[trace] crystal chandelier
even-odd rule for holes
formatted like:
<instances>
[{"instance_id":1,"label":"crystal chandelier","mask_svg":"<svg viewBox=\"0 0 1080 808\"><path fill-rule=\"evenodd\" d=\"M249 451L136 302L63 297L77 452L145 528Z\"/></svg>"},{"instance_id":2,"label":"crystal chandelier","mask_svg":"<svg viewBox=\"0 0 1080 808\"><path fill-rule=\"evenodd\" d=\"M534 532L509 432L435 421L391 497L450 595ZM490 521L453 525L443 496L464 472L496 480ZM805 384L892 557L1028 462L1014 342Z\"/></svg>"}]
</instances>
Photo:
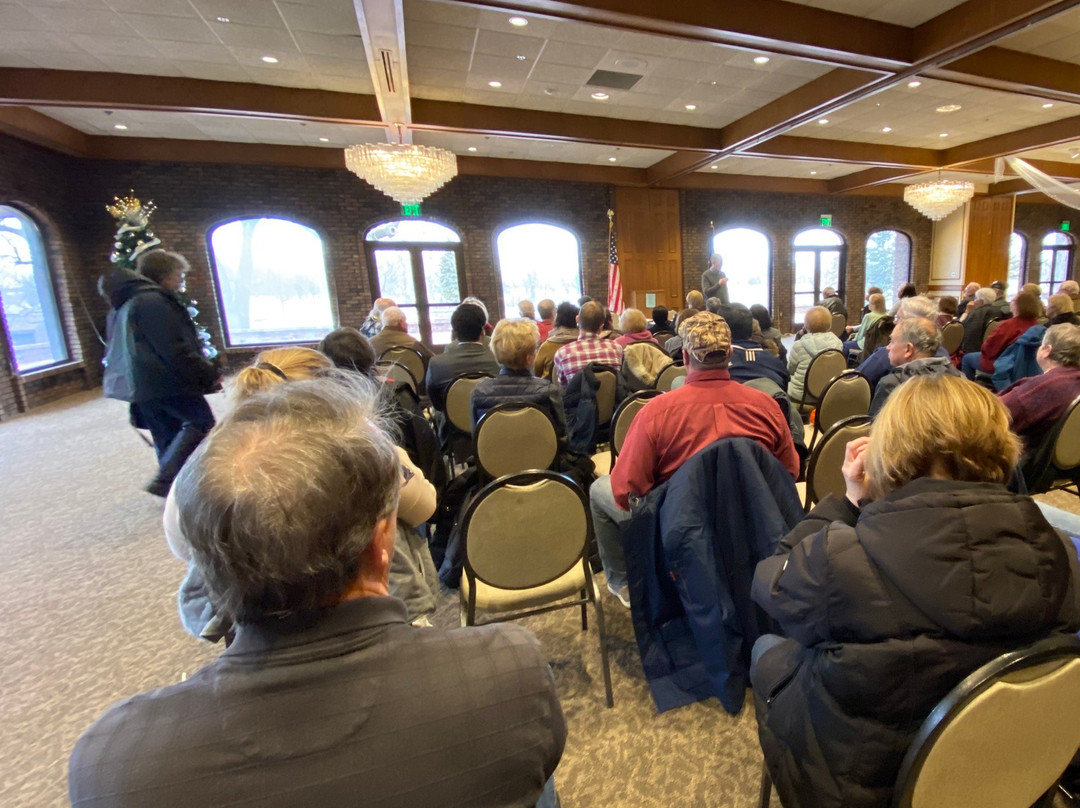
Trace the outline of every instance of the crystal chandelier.
<instances>
[{"instance_id":1,"label":"crystal chandelier","mask_svg":"<svg viewBox=\"0 0 1080 808\"><path fill-rule=\"evenodd\" d=\"M362 179L403 205L413 205L417 204L457 175L457 159L454 153L439 148L399 143L367 143L349 146L345 151L345 161L348 169Z\"/></svg>"},{"instance_id":2,"label":"crystal chandelier","mask_svg":"<svg viewBox=\"0 0 1080 808\"><path fill-rule=\"evenodd\" d=\"M904 201L932 220L937 221L944 218L971 199L974 194L974 185L970 182L958 180L944 180L939 178L935 180L906 186L903 197Z\"/></svg>"}]
</instances>

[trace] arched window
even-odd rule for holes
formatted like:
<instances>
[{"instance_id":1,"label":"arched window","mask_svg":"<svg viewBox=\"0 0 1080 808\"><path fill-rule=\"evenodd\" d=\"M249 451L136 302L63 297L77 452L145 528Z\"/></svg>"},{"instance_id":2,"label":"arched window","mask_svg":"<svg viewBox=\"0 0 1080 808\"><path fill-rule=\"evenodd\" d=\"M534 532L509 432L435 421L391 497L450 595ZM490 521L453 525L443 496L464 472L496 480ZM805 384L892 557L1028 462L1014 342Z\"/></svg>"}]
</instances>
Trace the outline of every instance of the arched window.
<instances>
[{"instance_id":1,"label":"arched window","mask_svg":"<svg viewBox=\"0 0 1080 808\"><path fill-rule=\"evenodd\" d=\"M40 233L32 220L14 207L0 206L0 302L10 338L11 357L17 373L24 373L68 361L70 355L59 315L53 283Z\"/></svg>"},{"instance_id":2,"label":"arched window","mask_svg":"<svg viewBox=\"0 0 1080 808\"><path fill-rule=\"evenodd\" d=\"M729 300L749 306L759 304L770 309L771 271L770 248L767 236L756 230L738 227L725 230L715 234L712 240L712 252L721 255L723 259L723 270L728 278Z\"/></svg>"},{"instance_id":3,"label":"arched window","mask_svg":"<svg viewBox=\"0 0 1080 808\"><path fill-rule=\"evenodd\" d=\"M911 280L911 240L906 234L893 230L883 230L871 234L867 240L864 295L872 285L880 288L885 298L887 306L891 306L895 300L898 289Z\"/></svg>"},{"instance_id":4,"label":"arched window","mask_svg":"<svg viewBox=\"0 0 1080 808\"><path fill-rule=\"evenodd\" d=\"M1014 232L1010 236L1009 245L1008 262L1007 289L1017 291L1023 283L1024 269L1026 254L1026 239L1020 233Z\"/></svg>"},{"instance_id":5,"label":"arched window","mask_svg":"<svg viewBox=\"0 0 1080 808\"><path fill-rule=\"evenodd\" d=\"M311 342L320 340L334 326L321 238L315 230L292 221L275 218L250 218L219 225L211 231L209 239L227 344L235 346Z\"/></svg>"},{"instance_id":6,"label":"arched window","mask_svg":"<svg viewBox=\"0 0 1080 808\"><path fill-rule=\"evenodd\" d=\"M433 221L404 219L381 223L371 228L365 236L365 246L374 297L391 298L406 314L408 331L415 338L430 346L446 344L451 340L450 316L466 293L460 236L449 228Z\"/></svg>"},{"instance_id":7,"label":"arched window","mask_svg":"<svg viewBox=\"0 0 1080 808\"><path fill-rule=\"evenodd\" d=\"M582 295L580 251L578 239L569 229L553 225L540 223L528 223L506 228L499 233L495 242L502 287L502 294L505 316L516 319L519 315L517 303L525 298L534 302L547 298L556 302L575 301Z\"/></svg>"},{"instance_id":8,"label":"arched window","mask_svg":"<svg viewBox=\"0 0 1080 808\"><path fill-rule=\"evenodd\" d=\"M1044 299L1058 288L1059 284L1071 277L1075 246L1070 237L1060 232L1051 232L1044 237L1040 254L1039 278L1038 282L1041 288L1041 295Z\"/></svg>"},{"instance_id":9,"label":"arched window","mask_svg":"<svg viewBox=\"0 0 1080 808\"><path fill-rule=\"evenodd\" d=\"M802 323L806 312L821 298L822 289L832 286L842 298L846 255L846 246L842 237L833 230L821 228L802 231L794 238L794 311L793 322Z\"/></svg>"}]
</instances>

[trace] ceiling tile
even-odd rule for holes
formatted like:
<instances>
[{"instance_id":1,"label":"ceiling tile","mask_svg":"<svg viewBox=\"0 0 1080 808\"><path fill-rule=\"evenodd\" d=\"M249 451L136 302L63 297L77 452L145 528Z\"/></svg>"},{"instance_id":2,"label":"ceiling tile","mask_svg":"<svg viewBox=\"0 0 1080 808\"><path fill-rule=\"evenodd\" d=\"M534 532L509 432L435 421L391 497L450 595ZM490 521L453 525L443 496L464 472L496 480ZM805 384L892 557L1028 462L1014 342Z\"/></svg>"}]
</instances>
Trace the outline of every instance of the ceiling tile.
<instances>
[{"instance_id":1,"label":"ceiling tile","mask_svg":"<svg viewBox=\"0 0 1080 808\"><path fill-rule=\"evenodd\" d=\"M79 52L79 48L71 39L71 35L20 31L0 29L0 51L39 52L48 53Z\"/></svg>"},{"instance_id":2,"label":"ceiling tile","mask_svg":"<svg viewBox=\"0 0 1080 808\"><path fill-rule=\"evenodd\" d=\"M219 15L228 18L231 24L276 27L283 25L283 20L274 3L263 0L189 0L206 20L215 20Z\"/></svg>"},{"instance_id":3,"label":"ceiling tile","mask_svg":"<svg viewBox=\"0 0 1080 808\"><path fill-rule=\"evenodd\" d=\"M308 71L306 60L303 55L293 49L290 53L282 49L262 49L231 47L229 49L238 63L272 71L266 75L272 75L273 70L286 71ZM271 56L279 60L271 66L263 61L263 56Z\"/></svg>"},{"instance_id":4,"label":"ceiling tile","mask_svg":"<svg viewBox=\"0 0 1080 808\"><path fill-rule=\"evenodd\" d=\"M277 86L305 88L316 88L315 78L309 72L301 71L282 70L272 67L247 66L246 70L252 81L256 83Z\"/></svg>"},{"instance_id":5,"label":"ceiling tile","mask_svg":"<svg viewBox=\"0 0 1080 808\"><path fill-rule=\"evenodd\" d=\"M411 76L416 67L423 67L440 70L467 71L470 61L470 53L463 51L458 51L436 48L415 46L406 48L406 56Z\"/></svg>"},{"instance_id":6,"label":"ceiling tile","mask_svg":"<svg viewBox=\"0 0 1080 808\"><path fill-rule=\"evenodd\" d=\"M502 81L505 87L509 81L517 81L522 82L528 77L531 66L529 62L523 62L510 58L490 56L478 53L474 55L469 72L470 78L482 78L485 84L490 80Z\"/></svg>"},{"instance_id":7,"label":"ceiling tile","mask_svg":"<svg viewBox=\"0 0 1080 808\"><path fill-rule=\"evenodd\" d=\"M35 68L39 66L27 56L10 51L4 51L0 50L0 66L4 67L19 68Z\"/></svg>"},{"instance_id":8,"label":"ceiling tile","mask_svg":"<svg viewBox=\"0 0 1080 808\"><path fill-rule=\"evenodd\" d=\"M371 75L366 61L307 55L305 59L312 73L323 76L339 76L369 79Z\"/></svg>"},{"instance_id":9,"label":"ceiling tile","mask_svg":"<svg viewBox=\"0 0 1080 808\"><path fill-rule=\"evenodd\" d=\"M551 37L559 23L539 17L515 12L487 10L482 10L475 24L479 29L524 34L541 38L547 38ZM510 24L509 19L513 16L519 16L525 18L528 22L527 26L519 28Z\"/></svg>"},{"instance_id":10,"label":"ceiling tile","mask_svg":"<svg viewBox=\"0 0 1080 808\"><path fill-rule=\"evenodd\" d=\"M404 0L404 11L406 19L430 22L471 28L476 26L480 17L480 11L475 8L463 5L438 2L428 2L424 0Z\"/></svg>"},{"instance_id":11,"label":"ceiling tile","mask_svg":"<svg viewBox=\"0 0 1080 808\"><path fill-rule=\"evenodd\" d=\"M134 36L133 29L124 21L120 15L109 10L99 10L78 8L34 6L31 10L33 14L45 23L51 31L90 34L102 34L118 36Z\"/></svg>"},{"instance_id":12,"label":"ceiling tile","mask_svg":"<svg viewBox=\"0 0 1080 808\"><path fill-rule=\"evenodd\" d=\"M292 35L284 27L276 28L229 24L212 23L211 26L218 37L223 43L229 46L257 49L266 54L276 54L280 52L296 52L297 47Z\"/></svg>"},{"instance_id":13,"label":"ceiling tile","mask_svg":"<svg viewBox=\"0 0 1080 808\"><path fill-rule=\"evenodd\" d=\"M475 42L475 53L505 57L513 59L518 55L525 55L530 61L535 59L544 46L545 40L540 38L486 30L480 30Z\"/></svg>"},{"instance_id":14,"label":"ceiling tile","mask_svg":"<svg viewBox=\"0 0 1080 808\"><path fill-rule=\"evenodd\" d=\"M163 57L181 62L196 62L222 64L235 64L236 61L229 49L222 45L168 41L168 40L153 39L152 43Z\"/></svg>"},{"instance_id":15,"label":"ceiling tile","mask_svg":"<svg viewBox=\"0 0 1080 808\"><path fill-rule=\"evenodd\" d=\"M591 47L575 44L548 40L540 57L540 63L550 63L594 69L608 52L605 46Z\"/></svg>"},{"instance_id":16,"label":"ceiling tile","mask_svg":"<svg viewBox=\"0 0 1080 808\"><path fill-rule=\"evenodd\" d=\"M100 35L96 36L77 34L73 34L71 40L82 49L94 55L105 54L121 54L134 57L155 58L159 56L158 52L145 40L137 37L117 37Z\"/></svg>"},{"instance_id":17,"label":"ceiling tile","mask_svg":"<svg viewBox=\"0 0 1080 808\"><path fill-rule=\"evenodd\" d=\"M36 63L36 67L59 70L86 71L107 71L107 67L104 63L89 54L73 53L55 53L38 51L24 53L26 57Z\"/></svg>"},{"instance_id":18,"label":"ceiling tile","mask_svg":"<svg viewBox=\"0 0 1080 808\"><path fill-rule=\"evenodd\" d=\"M138 58L129 56L125 54L98 54L97 58L105 64L110 70L120 73L179 77L184 75L179 67L159 58Z\"/></svg>"},{"instance_id":19,"label":"ceiling tile","mask_svg":"<svg viewBox=\"0 0 1080 808\"><path fill-rule=\"evenodd\" d=\"M23 30L44 31L49 30L49 24L20 6L16 5L0 5L0 30Z\"/></svg>"},{"instance_id":20,"label":"ceiling tile","mask_svg":"<svg viewBox=\"0 0 1080 808\"><path fill-rule=\"evenodd\" d=\"M474 29L438 24L424 21L406 20L405 25L405 31L407 47L414 44L422 46L453 49L458 50L471 50L476 36Z\"/></svg>"},{"instance_id":21,"label":"ceiling tile","mask_svg":"<svg viewBox=\"0 0 1080 808\"><path fill-rule=\"evenodd\" d=\"M198 13L187 0L153 0L152 4L144 0L105 0L106 4L114 10L122 12L137 12L143 14L198 18Z\"/></svg>"},{"instance_id":22,"label":"ceiling tile","mask_svg":"<svg viewBox=\"0 0 1080 808\"><path fill-rule=\"evenodd\" d=\"M342 34L338 35L327 35L305 32L294 32L295 39L303 53L324 56L333 56L352 59L366 59L363 43L359 35Z\"/></svg>"},{"instance_id":23,"label":"ceiling tile","mask_svg":"<svg viewBox=\"0 0 1080 808\"><path fill-rule=\"evenodd\" d=\"M316 77L316 84L321 89L334 92L373 94L373 87L369 77L365 78L344 77L323 75Z\"/></svg>"},{"instance_id":24,"label":"ceiling tile","mask_svg":"<svg viewBox=\"0 0 1080 808\"><path fill-rule=\"evenodd\" d=\"M230 64L207 63L196 61L185 61L176 63L178 68L186 77L191 78L218 81L247 82L249 78L245 70L234 62Z\"/></svg>"},{"instance_id":25,"label":"ceiling tile","mask_svg":"<svg viewBox=\"0 0 1080 808\"><path fill-rule=\"evenodd\" d=\"M218 43L218 38L206 23L198 18L187 18L142 14L124 14L125 20L136 32L148 38L189 42Z\"/></svg>"},{"instance_id":26,"label":"ceiling tile","mask_svg":"<svg viewBox=\"0 0 1080 808\"><path fill-rule=\"evenodd\" d=\"M295 32L307 32L327 34L360 33L355 12L351 3L344 2L326 3L318 5L301 5L293 3L279 2L278 7L289 28Z\"/></svg>"},{"instance_id":27,"label":"ceiling tile","mask_svg":"<svg viewBox=\"0 0 1080 808\"><path fill-rule=\"evenodd\" d=\"M548 64L541 61L534 67L530 76L533 80L581 86L592 76L594 70L587 68L553 64Z\"/></svg>"}]
</instances>

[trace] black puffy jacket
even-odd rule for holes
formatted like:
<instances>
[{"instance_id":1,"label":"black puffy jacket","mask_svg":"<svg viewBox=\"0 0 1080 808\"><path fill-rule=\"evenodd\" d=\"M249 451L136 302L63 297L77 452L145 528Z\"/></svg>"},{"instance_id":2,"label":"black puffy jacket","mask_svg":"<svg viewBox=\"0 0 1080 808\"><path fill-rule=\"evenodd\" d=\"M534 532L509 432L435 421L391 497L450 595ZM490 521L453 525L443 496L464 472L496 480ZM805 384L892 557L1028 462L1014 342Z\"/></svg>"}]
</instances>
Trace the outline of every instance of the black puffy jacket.
<instances>
[{"instance_id":1,"label":"black puffy jacket","mask_svg":"<svg viewBox=\"0 0 1080 808\"><path fill-rule=\"evenodd\" d=\"M1032 499L1012 494L1000 485L922 478L857 511L847 501L826 497L781 544L779 554L757 565L752 596L781 626L788 639L762 656L754 673L753 684L760 739L777 792L786 808L888 806L897 772L910 741L930 711L964 676L999 655L1058 632L1075 633L1080 626L1077 555L1048 524Z\"/></svg>"}]
</instances>

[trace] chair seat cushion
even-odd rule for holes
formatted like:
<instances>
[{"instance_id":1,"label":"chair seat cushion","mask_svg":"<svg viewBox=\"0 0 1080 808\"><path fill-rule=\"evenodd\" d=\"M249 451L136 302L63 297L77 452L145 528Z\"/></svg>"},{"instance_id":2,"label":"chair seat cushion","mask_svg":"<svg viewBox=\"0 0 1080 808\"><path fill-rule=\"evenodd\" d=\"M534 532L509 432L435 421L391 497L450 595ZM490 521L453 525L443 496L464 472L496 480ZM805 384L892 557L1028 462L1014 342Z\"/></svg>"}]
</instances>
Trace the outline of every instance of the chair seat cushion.
<instances>
[{"instance_id":1,"label":"chair seat cushion","mask_svg":"<svg viewBox=\"0 0 1080 808\"><path fill-rule=\"evenodd\" d=\"M476 612L503 612L521 610L553 603L562 598L576 596L587 586L582 563L576 563L572 569L557 579L539 587L524 589L504 589L493 587L477 579ZM461 604L467 604L470 590L470 582L467 575L462 575L460 590Z\"/></svg>"}]
</instances>

